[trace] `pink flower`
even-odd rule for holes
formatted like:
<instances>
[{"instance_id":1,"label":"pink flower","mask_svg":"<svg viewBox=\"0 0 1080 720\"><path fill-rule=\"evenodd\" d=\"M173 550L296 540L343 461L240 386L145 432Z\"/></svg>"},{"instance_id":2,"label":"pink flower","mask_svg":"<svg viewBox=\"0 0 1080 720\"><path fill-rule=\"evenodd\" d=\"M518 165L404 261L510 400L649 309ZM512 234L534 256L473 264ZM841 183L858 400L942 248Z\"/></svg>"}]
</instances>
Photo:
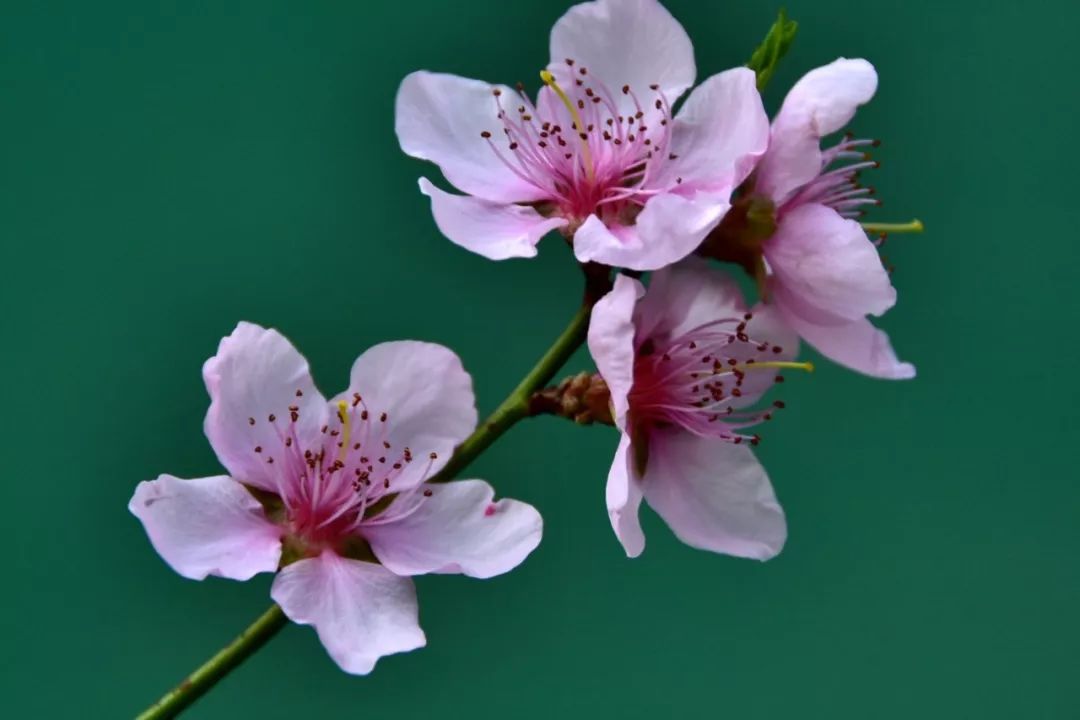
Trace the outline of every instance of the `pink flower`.
<instances>
[{"instance_id":1,"label":"pink flower","mask_svg":"<svg viewBox=\"0 0 1080 720\"><path fill-rule=\"evenodd\" d=\"M450 240L489 259L536 256L536 243L554 228L572 238L577 259L642 270L658 269L691 253L729 209L731 190L746 178L767 145L768 123L751 70L738 68L711 77L691 93L675 117L671 105L693 84L696 73L691 42L681 25L656 0L599 0L575 5L555 24L550 38L551 63L541 75L545 83L533 104L520 84L517 90L450 75L416 71L404 79L396 99L396 132L407 154L434 162L463 196L446 193L422 177L420 190L430 197L437 226Z\"/></svg>"},{"instance_id":2,"label":"pink flower","mask_svg":"<svg viewBox=\"0 0 1080 720\"><path fill-rule=\"evenodd\" d=\"M878 204L857 182L858 171L875 166L860 149L874 142L847 138L825 151L820 150L820 138L840 130L851 120L858 106L869 101L877 88L877 74L866 60L841 59L806 74L790 91L772 125L770 146L752 178L753 194L770 200L775 205L776 231L761 247L770 272L769 291L788 324L824 355L841 364L871 376L896 379L914 378L915 367L898 359L886 334L871 324L866 315L880 316L895 304L896 294L874 244L855 219L864 205ZM849 162L834 169L828 169L836 161Z\"/></svg>"},{"instance_id":3,"label":"pink flower","mask_svg":"<svg viewBox=\"0 0 1080 720\"><path fill-rule=\"evenodd\" d=\"M361 355L353 365L349 389L328 403L314 385L306 359L276 331L241 322L202 370L211 400L204 431L229 474L183 481L167 474L139 484L128 507L143 524L155 549L177 573L195 580L211 575L240 580L280 568L270 594L294 622L313 625L331 657L348 673L368 674L381 656L424 646L412 576L427 573L459 573L484 579L512 570L539 544L543 522L534 507L512 500L493 501L492 487L479 479L432 485L424 480L443 466L456 446L474 429L477 418L470 378L453 352L439 345L408 341L379 344Z\"/></svg>"},{"instance_id":4,"label":"pink flower","mask_svg":"<svg viewBox=\"0 0 1080 720\"><path fill-rule=\"evenodd\" d=\"M748 409L780 378L776 370L787 367L811 369L808 364L792 362L798 341L767 306L748 314L736 284L727 276L693 257L653 275L647 292L639 281L619 275L612 291L595 305L587 342L599 371L610 389L614 421L622 435L607 481L607 506L614 531L631 558L644 550L644 538L637 512L643 497L682 541L694 547L742 557L767 559L780 552L786 537L785 519L765 472L748 445L757 444L757 436L746 433L747 428L769 418L780 402L765 410Z\"/></svg>"}]
</instances>

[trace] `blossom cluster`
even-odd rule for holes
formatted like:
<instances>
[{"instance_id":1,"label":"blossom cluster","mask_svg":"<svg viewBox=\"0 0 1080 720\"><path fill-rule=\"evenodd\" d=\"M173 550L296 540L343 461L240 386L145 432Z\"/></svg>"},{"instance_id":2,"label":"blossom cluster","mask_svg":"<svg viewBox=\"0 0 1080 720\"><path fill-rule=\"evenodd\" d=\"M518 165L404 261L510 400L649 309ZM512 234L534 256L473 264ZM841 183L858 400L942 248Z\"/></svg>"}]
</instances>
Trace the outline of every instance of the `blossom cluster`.
<instances>
[{"instance_id":1,"label":"blossom cluster","mask_svg":"<svg viewBox=\"0 0 1080 720\"><path fill-rule=\"evenodd\" d=\"M537 395L537 410L611 424L620 435L606 483L606 512L626 555L638 556L646 545L638 515L644 499L680 539L695 548L763 561L779 553L787 537L784 513L753 448L760 441L754 427L771 419L784 403L766 397L785 371L813 369L799 357L800 339L837 364L873 377L905 380L916 374L869 319L891 309L897 298L874 238L860 222L863 210L878 203L859 175L872 167L867 141L848 136L824 146L876 92L877 74L865 59L841 59L811 71L795 84L770 123L751 68L728 69L697 84L692 42L679 22L655 0L596 0L574 6L555 23L538 92L425 71L406 76L396 97L395 126L403 152L434 163L458 195L420 178L437 227L453 243L492 260L535 257L541 239L556 230L570 244L577 260L602 282L604 293L592 303L586 341L597 371ZM368 673L382 656L423 646L412 575L452 572L487 579L518 566L541 541L542 516L527 503L495 498L491 486L479 478L444 482L440 472L478 427L471 379L452 350L413 340L379 344L356 359L347 389L329 400L316 388L305 358L277 331L241 322L202 369L211 401L203 430L228 474L183 481L167 474L138 486L130 504L159 554L183 577L248 579L260 572L277 572L270 594L292 621L313 625L329 654L346 672ZM748 304L730 268L747 272L760 297Z\"/></svg>"}]
</instances>

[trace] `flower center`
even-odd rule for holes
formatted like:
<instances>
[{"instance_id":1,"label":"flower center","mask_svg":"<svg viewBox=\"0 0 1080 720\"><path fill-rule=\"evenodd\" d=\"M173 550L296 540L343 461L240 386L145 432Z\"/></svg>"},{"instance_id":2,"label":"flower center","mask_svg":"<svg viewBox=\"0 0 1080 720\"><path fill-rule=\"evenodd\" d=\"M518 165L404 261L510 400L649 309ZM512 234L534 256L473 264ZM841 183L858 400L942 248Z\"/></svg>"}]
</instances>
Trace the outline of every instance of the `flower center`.
<instances>
[{"instance_id":1,"label":"flower center","mask_svg":"<svg viewBox=\"0 0 1080 720\"><path fill-rule=\"evenodd\" d=\"M784 214L802 204L811 203L823 204L833 209L842 217L849 219L861 219L865 207L882 205L874 196L875 188L860 185L859 176L862 170L879 167L879 163L870 159L870 154L858 148L880 145L878 140L854 139L849 134L839 144L822 152L822 172L777 207L771 199L755 193L753 178L744 186L719 225L707 237L697 252L703 256L740 265L757 283L762 297L766 296L766 267L764 261L764 244L774 233ZM889 233L922 233L923 225L918 219L907 223L860 223L865 232L878 235L875 244L880 247ZM850 163L831 169L826 169L837 161Z\"/></svg>"},{"instance_id":2,"label":"flower center","mask_svg":"<svg viewBox=\"0 0 1080 720\"><path fill-rule=\"evenodd\" d=\"M518 84L516 114L501 89L493 89L497 109L496 118L502 126L505 142L497 141L490 130L480 133L502 162L521 179L542 191L553 212L570 220L572 226L595 213L607 222L626 222L653 195L666 190L681 179L661 181L663 165L676 158L671 153L671 106L658 84L648 87L655 96L650 105L643 105L636 89L623 84L621 98L615 95L598 79L568 59L573 84L560 84L549 70L541 71L540 78L557 103L540 100L535 105L526 97L523 84Z\"/></svg>"},{"instance_id":3,"label":"flower center","mask_svg":"<svg viewBox=\"0 0 1080 720\"><path fill-rule=\"evenodd\" d=\"M337 546L356 535L361 525L389 520L413 511L430 492L418 489L415 474L402 483L397 482L417 458L409 446L397 447L391 442L389 413L371 411L358 393L350 400L337 401L332 420L321 428L317 440L304 448L296 431L301 409L297 404L288 407L288 423L273 413L267 418L281 442L272 448L255 447L254 452L266 462L284 506L286 524L290 534L302 545L314 551L327 546ZM419 476L426 477L438 455L431 451Z\"/></svg>"},{"instance_id":4,"label":"flower center","mask_svg":"<svg viewBox=\"0 0 1080 720\"><path fill-rule=\"evenodd\" d=\"M773 409L785 407L779 400L766 410L741 410L758 399L772 384L784 381L778 370L795 369L813 372L812 363L773 359L784 350L766 341L755 340L749 333L748 326L753 316L749 312L741 318L724 318L710 322L664 341L648 339L638 347L634 370L634 382L630 394L630 404L633 424L639 428L674 425L703 437L711 437L738 443L745 441L757 444L759 436L743 434L742 429L771 419Z\"/></svg>"},{"instance_id":5,"label":"flower center","mask_svg":"<svg viewBox=\"0 0 1080 720\"><path fill-rule=\"evenodd\" d=\"M750 193L737 198L718 226L707 237L698 251L701 255L741 266L758 284L759 292L763 292L765 287L766 269L763 260L763 243L774 234L777 225L775 205L770 199Z\"/></svg>"}]
</instances>

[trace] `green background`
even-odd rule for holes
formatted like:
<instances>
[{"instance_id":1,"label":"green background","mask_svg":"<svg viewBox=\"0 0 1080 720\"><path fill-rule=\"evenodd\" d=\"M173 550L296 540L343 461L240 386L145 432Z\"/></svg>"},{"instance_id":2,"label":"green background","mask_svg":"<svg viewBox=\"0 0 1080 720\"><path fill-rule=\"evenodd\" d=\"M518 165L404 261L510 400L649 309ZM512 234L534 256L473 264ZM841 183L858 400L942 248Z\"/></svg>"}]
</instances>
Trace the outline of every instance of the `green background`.
<instances>
[{"instance_id":1,"label":"green background","mask_svg":"<svg viewBox=\"0 0 1080 720\"><path fill-rule=\"evenodd\" d=\"M338 672L308 628L291 627L195 708L192 717L616 718L1065 718L1080 715L1076 645L1080 628L1080 478L1075 470L1077 314L1071 279L1077 262L1075 8L1069 2L883 2L787 0L802 31L766 95L771 110L798 75L839 55L868 57L881 72L880 92L852 129L884 139L873 180L886 204L875 220L924 219L927 234L893 238L887 247L902 301L883 323L920 377L899 385L866 379L828 365L783 386L788 412L768 427L761 451L789 517L790 540L781 557L763 565L684 548L647 510L648 549L636 562L625 559L604 516L603 483L616 439L612 431L543 419L517 427L473 466L504 494L533 502L547 518L544 544L517 572L486 582L444 576L418 580L427 649L383 660L370 678ZM451 345L475 376L481 413L492 409L562 326L576 305L579 279L566 247L549 239L536 261L487 262L441 239L414 181L433 169L400 155L393 133L392 99L400 78L418 67L532 85L547 56L547 32L564 7L551 2L132 2L4 3L0 15L0 306L4 563L0 608L0 705L6 717L125 717L151 701L264 609L270 580L186 582L164 566L125 507L136 482L166 471L183 476L214 475L219 467L200 430L207 403L199 366L240 318L280 327L307 354L324 389L336 392L359 351L384 339L421 338ZM700 78L745 60L774 15L777 3L669 1L695 41Z\"/></svg>"}]
</instances>

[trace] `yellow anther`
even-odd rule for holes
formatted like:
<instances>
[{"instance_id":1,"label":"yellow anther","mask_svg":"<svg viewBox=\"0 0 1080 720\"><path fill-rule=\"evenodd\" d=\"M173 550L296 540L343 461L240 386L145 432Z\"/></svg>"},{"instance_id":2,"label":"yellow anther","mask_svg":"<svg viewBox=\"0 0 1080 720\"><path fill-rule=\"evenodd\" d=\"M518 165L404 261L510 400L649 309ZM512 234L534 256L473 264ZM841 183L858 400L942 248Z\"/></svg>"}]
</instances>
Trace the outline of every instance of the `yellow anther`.
<instances>
[{"instance_id":1,"label":"yellow anther","mask_svg":"<svg viewBox=\"0 0 1080 720\"><path fill-rule=\"evenodd\" d=\"M351 419L348 410L348 403L342 400L337 403L338 409L338 417L342 427L340 446L338 457L338 461L343 463L347 454L350 440L351 426Z\"/></svg>"},{"instance_id":2,"label":"yellow anther","mask_svg":"<svg viewBox=\"0 0 1080 720\"><path fill-rule=\"evenodd\" d=\"M557 83L553 74L546 70L540 70L540 76L543 82L554 91L567 109L574 123L574 129L583 149L583 158L586 174L591 183L595 180L592 158L588 141L585 136L586 128L576 108L564 91Z\"/></svg>"},{"instance_id":3,"label":"yellow anther","mask_svg":"<svg viewBox=\"0 0 1080 720\"><path fill-rule=\"evenodd\" d=\"M922 233L924 230L924 225L920 220L916 219L906 223L861 223L864 230L871 233Z\"/></svg>"}]
</instances>

